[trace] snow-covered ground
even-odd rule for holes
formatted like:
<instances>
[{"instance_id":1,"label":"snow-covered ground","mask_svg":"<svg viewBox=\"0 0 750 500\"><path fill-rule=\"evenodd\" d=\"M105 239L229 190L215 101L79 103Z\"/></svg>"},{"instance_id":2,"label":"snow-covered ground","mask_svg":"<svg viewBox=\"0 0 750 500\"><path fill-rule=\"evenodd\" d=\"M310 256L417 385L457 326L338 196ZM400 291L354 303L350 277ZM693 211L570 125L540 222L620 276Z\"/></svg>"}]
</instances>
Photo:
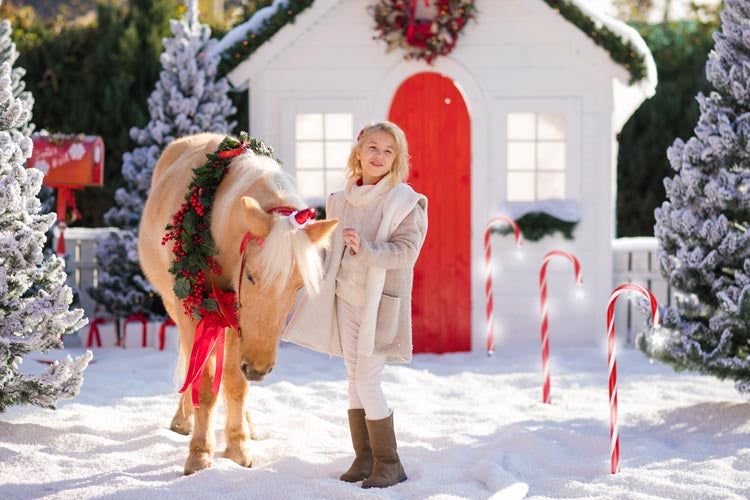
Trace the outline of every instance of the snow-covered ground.
<instances>
[{"instance_id":1,"label":"snow-covered ground","mask_svg":"<svg viewBox=\"0 0 750 500\"><path fill-rule=\"evenodd\" d=\"M676 374L668 367L651 363L636 350L621 350L618 357L621 437L621 473L610 475L606 352L596 349L556 349L552 344L552 405L541 404L539 351L533 346L499 350L492 359L480 354L418 355L410 365L389 365L384 372L384 391L394 409L400 455L410 480L389 489L374 492L337 480L351 458L347 418L343 362L287 344L280 349L275 371L263 382L251 388L251 409L260 439L253 442L254 466L247 470L220 456L223 446L223 408L220 404L215 427L218 444L214 467L188 477L181 475L189 438L167 430L178 400L173 383L174 354L147 349L97 349L78 398L61 402L56 412L30 407L14 407L0 417L0 499L67 498L149 499L158 498L276 499L325 498L520 498L749 498L750 490L750 404L726 382L690 374Z\"/></svg>"}]
</instances>

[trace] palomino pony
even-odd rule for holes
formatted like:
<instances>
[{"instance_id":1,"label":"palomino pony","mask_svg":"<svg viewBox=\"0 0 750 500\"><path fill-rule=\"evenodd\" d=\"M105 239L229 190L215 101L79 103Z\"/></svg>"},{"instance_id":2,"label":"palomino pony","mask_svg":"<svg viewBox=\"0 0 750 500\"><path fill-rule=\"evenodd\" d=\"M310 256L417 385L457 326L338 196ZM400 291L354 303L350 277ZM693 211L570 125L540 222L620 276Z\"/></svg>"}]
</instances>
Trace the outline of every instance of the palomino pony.
<instances>
[{"instance_id":1,"label":"palomino pony","mask_svg":"<svg viewBox=\"0 0 750 500\"><path fill-rule=\"evenodd\" d=\"M232 328L226 328L221 388L226 404L226 448L223 456L249 468L252 459L248 446L252 428L245 402L250 380L260 381L274 366L278 341L286 318L294 304L298 290L303 286L313 294L319 287L322 274L322 266L319 250L327 244L338 220L316 221L301 228L292 224L287 217L266 212L275 207L305 208L305 203L296 192L290 179L271 158L247 151L233 158L216 192L211 212L210 232L217 248L215 258L222 272L213 276L213 286L220 291L238 291L238 323L241 336ZM173 290L176 278L168 271L174 257L169 247L162 244L166 227L184 200L193 176L193 169L206 162L206 154L214 154L224 137L214 134L200 134L176 140L165 149L154 170L149 197L145 205L139 233L138 246L142 268L162 297L166 310L179 328L181 360L188 359L194 342L198 321L184 312L182 304ZM212 389L216 365L216 349L212 350L201 377L197 379L199 407L193 409L186 391L172 421L171 429L184 434L193 433L184 470L188 474L210 467L215 444L211 427L211 417L217 398Z\"/></svg>"}]
</instances>

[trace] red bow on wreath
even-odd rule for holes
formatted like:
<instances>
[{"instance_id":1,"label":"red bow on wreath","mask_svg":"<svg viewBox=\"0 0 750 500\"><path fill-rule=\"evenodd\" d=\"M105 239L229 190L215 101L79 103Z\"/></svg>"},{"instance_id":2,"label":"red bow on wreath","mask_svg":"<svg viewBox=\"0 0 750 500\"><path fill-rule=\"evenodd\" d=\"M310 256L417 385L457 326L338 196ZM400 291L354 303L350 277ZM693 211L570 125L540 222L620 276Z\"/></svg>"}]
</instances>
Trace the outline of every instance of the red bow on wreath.
<instances>
[{"instance_id":1,"label":"red bow on wreath","mask_svg":"<svg viewBox=\"0 0 750 500\"><path fill-rule=\"evenodd\" d=\"M416 19L416 8L418 0L412 0L411 5L411 19L405 35L405 39L410 45L425 48L427 39L430 35L431 26L431 22ZM424 6L429 8L429 0L424 0Z\"/></svg>"},{"instance_id":2,"label":"red bow on wreath","mask_svg":"<svg viewBox=\"0 0 750 500\"><path fill-rule=\"evenodd\" d=\"M409 45L422 48L426 48L427 40L431 35L431 30L432 22L428 21L415 21L413 20L407 29L405 38Z\"/></svg>"}]
</instances>

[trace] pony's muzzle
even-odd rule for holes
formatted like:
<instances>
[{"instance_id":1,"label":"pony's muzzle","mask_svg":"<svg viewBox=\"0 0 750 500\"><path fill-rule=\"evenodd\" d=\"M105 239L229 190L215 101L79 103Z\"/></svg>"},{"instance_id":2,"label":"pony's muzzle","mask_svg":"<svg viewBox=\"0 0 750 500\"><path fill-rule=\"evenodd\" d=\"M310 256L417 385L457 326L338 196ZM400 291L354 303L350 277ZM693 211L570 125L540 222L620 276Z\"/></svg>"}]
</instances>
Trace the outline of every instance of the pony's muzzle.
<instances>
[{"instance_id":1,"label":"pony's muzzle","mask_svg":"<svg viewBox=\"0 0 750 500\"><path fill-rule=\"evenodd\" d=\"M274 365L272 364L267 367L263 370L257 370L252 367L248 362L243 361L240 366L242 372L248 381L259 381L263 380L264 376L271 372L273 369Z\"/></svg>"}]
</instances>

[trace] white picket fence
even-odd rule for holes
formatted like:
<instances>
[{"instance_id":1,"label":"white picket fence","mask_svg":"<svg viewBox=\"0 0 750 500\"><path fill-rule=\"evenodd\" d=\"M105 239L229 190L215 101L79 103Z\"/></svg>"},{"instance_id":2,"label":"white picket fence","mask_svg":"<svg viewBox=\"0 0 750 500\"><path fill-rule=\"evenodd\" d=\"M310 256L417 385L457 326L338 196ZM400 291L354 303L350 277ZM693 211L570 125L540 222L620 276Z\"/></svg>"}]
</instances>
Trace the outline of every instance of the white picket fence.
<instances>
[{"instance_id":1,"label":"white picket fence","mask_svg":"<svg viewBox=\"0 0 750 500\"><path fill-rule=\"evenodd\" d=\"M83 308L86 317L92 318L96 304L86 291L88 287L97 285L98 271L96 256L97 238L104 237L111 231L117 231L117 228L89 228L74 227L66 229L64 233L66 261L66 270L68 274L67 284L79 293L80 302L79 307ZM57 249L59 233L56 228L54 232L53 248Z\"/></svg>"},{"instance_id":2,"label":"white picket fence","mask_svg":"<svg viewBox=\"0 0 750 500\"><path fill-rule=\"evenodd\" d=\"M621 284L630 282L640 284L651 290L661 307L671 305L672 292L668 283L661 275L658 270L657 255L658 244L656 239L652 237L634 237L630 238L621 238L613 240L613 288ZM647 319L645 315L637 310L633 301L638 296L634 294L628 294L618 300L618 306L621 301L626 301L625 314L621 314L622 310L615 314L615 329L619 338L625 338L627 344L631 344L636 334L645 328Z\"/></svg>"},{"instance_id":3,"label":"white picket fence","mask_svg":"<svg viewBox=\"0 0 750 500\"><path fill-rule=\"evenodd\" d=\"M613 288L623 283L632 282L644 285L652 291L661 305L671 305L671 291L669 286L659 273L656 260L657 242L655 238L640 237L636 238L622 238L613 240ZM80 305L84 310L87 317L93 318L95 303L85 290L90 286L96 286L98 273L96 258L96 240L110 232L113 228L75 228L67 228L65 233L67 261L67 268L69 276L68 284L77 288L80 295ZM629 294L618 300L618 312L615 316L615 326L619 338L624 338L629 345L634 337L646 324L646 317L637 310L633 301L635 296ZM86 326L80 336L85 343L88 330ZM155 330L157 325L149 325L149 336L152 336L151 330ZM624 309L620 302L626 302ZM135 325L128 328L135 330Z\"/></svg>"}]
</instances>

